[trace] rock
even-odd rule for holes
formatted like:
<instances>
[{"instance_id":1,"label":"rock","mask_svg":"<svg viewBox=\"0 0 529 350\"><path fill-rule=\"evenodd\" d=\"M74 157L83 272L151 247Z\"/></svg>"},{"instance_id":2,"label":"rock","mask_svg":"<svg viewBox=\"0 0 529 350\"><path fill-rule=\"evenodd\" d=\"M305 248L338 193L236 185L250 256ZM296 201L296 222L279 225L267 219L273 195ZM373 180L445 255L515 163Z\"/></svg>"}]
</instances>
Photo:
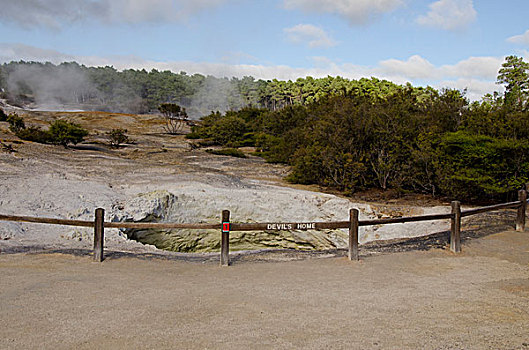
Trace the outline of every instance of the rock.
<instances>
[{"instance_id":1,"label":"rock","mask_svg":"<svg viewBox=\"0 0 529 350\"><path fill-rule=\"evenodd\" d=\"M150 222L163 222L168 219L173 210L173 206L177 199L176 196L165 190L158 190L152 192L139 194L137 197L126 203L121 214L126 219L121 221Z\"/></svg>"}]
</instances>

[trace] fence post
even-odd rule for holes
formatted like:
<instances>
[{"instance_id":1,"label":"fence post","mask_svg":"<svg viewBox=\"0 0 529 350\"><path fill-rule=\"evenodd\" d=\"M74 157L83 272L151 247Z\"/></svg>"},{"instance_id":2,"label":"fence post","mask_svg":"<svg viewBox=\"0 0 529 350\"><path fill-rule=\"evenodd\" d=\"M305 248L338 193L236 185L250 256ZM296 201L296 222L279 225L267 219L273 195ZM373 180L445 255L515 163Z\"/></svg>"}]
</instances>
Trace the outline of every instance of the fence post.
<instances>
[{"instance_id":1,"label":"fence post","mask_svg":"<svg viewBox=\"0 0 529 350\"><path fill-rule=\"evenodd\" d=\"M358 248L358 230L359 226L358 222L359 214L359 209L350 209L350 213L349 232L348 258L350 261L354 260L359 261Z\"/></svg>"},{"instance_id":2,"label":"fence post","mask_svg":"<svg viewBox=\"0 0 529 350\"><path fill-rule=\"evenodd\" d=\"M95 211L94 234L94 260L98 262L103 262L104 235L104 209L98 207Z\"/></svg>"},{"instance_id":3,"label":"fence post","mask_svg":"<svg viewBox=\"0 0 529 350\"><path fill-rule=\"evenodd\" d=\"M455 253L461 252L461 240L460 236L461 224L461 209L459 201L451 201L451 211L452 215L451 222L450 247L450 250Z\"/></svg>"},{"instance_id":4,"label":"fence post","mask_svg":"<svg viewBox=\"0 0 529 350\"><path fill-rule=\"evenodd\" d=\"M518 209L516 227L516 231L521 232L525 230L526 217L527 197L527 191L525 190L520 190L518 193L518 200L521 201L521 205Z\"/></svg>"},{"instance_id":5,"label":"fence post","mask_svg":"<svg viewBox=\"0 0 529 350\"><path fill-rule=\"evenodd\" d=\"M221 251L220 266L229 266L229 243L230 221L230 210L222 210L222 219L221 242Z\"/></svg>"}]
</instances>

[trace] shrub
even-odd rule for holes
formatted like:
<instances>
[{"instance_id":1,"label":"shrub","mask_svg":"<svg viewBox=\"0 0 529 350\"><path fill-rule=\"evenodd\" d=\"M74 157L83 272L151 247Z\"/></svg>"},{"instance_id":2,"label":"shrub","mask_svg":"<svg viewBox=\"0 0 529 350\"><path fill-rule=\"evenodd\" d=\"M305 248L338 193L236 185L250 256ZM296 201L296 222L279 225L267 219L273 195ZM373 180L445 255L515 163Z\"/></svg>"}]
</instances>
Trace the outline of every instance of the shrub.
<instances>
[{"instance_id":1,"label":"shrub","mask_svg":"<svg viewBox=\"0 0 529 350\"><path fill-rule=\"evenodd\" d=\"M20 130L25 129L25 124L23 118L18 116L16 113L13 113L8 116L6 120L10 125L9 129L14 133L17 134Z\"/></svg>"},{"instance_id":2,"label":"shrub","mask_svg":"<svg viewBox=\"0 0 529 350\"><path fill-rule=\"evenodd\" d=\"M517 189L521 188L529 179L529 146L525 140L508 140L479 135L472 135L462 132L448 133L442 137L439 147L441 156L438 163L439 183L440 189L451 197L470 201L474 201L486 199L495 200L508 197L509 193L515 194Z\"/></svg>"},{"instance_id":3,"label":"shrub","mask_svg":"<svg viewBox=\"0 0 529 350\"><path fill-rule=\"evenodd\" d=\"M200 123L196 125L191 128L192 132L192 137L204 139L208 139L212 137L212 133L211 128L215 124L223 117L219 111L210 114L201 118Z\"/></svg>"},{"instance_id":4,"label":"shrub","mask_svg":"<svg viewBox=\"0 0 529 350\"><path fill-rule=\"evenodd\" d=\"M121 144L130 142L130 141L129 137L125 134L128 132L126 129L119 128L117 129L113 129L109 132L105 133L108 135L109 139L109 143L112 147L116 147L116 148L120 147Z\"/></svg>"},{"instance_id":5,"label":"shrub","mask_svg":"<svg viewBox=\"0 0 529 350\"><path fill-rule=\"evenodd\" d=\"M209 149L205 151L211 154L228 156L240 158L247 158L247 156L241 151L237 149L233 148L228 148L224 149L220 149L220 150Z\"/></svg>"},{"instance_id":6,"label":"shrub","mask_svg":"<svg viewBox=\"0 0 529 350\"><path fill-rule=\"evenodd\" d=\"M237 112L227 112L225 116L223 116L218 112L214 112L207 116L201 118L200 124L192 127L192 132L186 136L189 139L197 139L212 140L217 144L229 147L236 147L241 146L244 142L253 144L253 140L246 141L244 136L250 132L248 125L244 119L238 116Z\"/></svg>"},{"instance_id":7,"label":"shrub","mask_svg":"<svg viewBox=\"0 0 529 350\"><path fill-rule=\"evenodd\" d=\"M192 132L188 134L184 137L187 139L201 139L201 137L198 133L194 132Z\"/></svg>"},{"instance_id":8,"label":"shrub","mask_svg":"<svg viewBox=\"0 0 529 350\"><path fill-rule=\"evenodd\" d=\"M237 141L232 143L233 147L253 147L256 145L256 141L257 133L251 132L250 133L246 133L242 136L240 141Z\"/></svg>"},{"instance_id":9,"label":"shrub","mask_svg":"<svg viewBox=\"0 0 529 350\"><path fill-rule=\"evenodd\" d=\"M54 144L60 144L67 148L68 143L76 144L83 141L84 137L88 135L88 131L84 129L79 125L74 123L62 120L55 120L50 126L48 131L51 137L50 142Z\"/></svg>"},{"instance_id":10,"label":"shrub","mask_svg":"<svg viewBox=\"0 0 529 350\"><path fill-rule=\"evenodd\" d=\"M39 127L32 126L30 127L19 130L16 134L17 137L24 140L36 142L41 143L50 143L51 141L51 136L49 132L45 130L43 130Z\"/></svg>"},{"instance_id":11,"label":"shrub","mask_svg":"<svg viewBox=\"0 0 529 350\"><path fill-rule=\"evenodd\" d=\"M84 137L88 135L88 131L84 129L77 124L61 120L57 120L50 124L49 130L43 130L39 127L35 126L26 127L21 117L15 115L11 115L7 118L10 124L10 130L14 132L20 139L41 143L45 143L60 144L66 147L70 143L76 144L83 141Z\"/></svg>"},{"instance_id":12,"label":"shrub","mask_svg":"<svg viewBox=\"0 0 529 350\"><path fill-rule=\"evenodd\" d=\"M248 127L244 119L234 115L228 115L218 120L219 121L212 126L212 139L222 145L227 145L229 146L236 142L241 140L243 136L247 131Z\"/></svg>"}]
</instances>

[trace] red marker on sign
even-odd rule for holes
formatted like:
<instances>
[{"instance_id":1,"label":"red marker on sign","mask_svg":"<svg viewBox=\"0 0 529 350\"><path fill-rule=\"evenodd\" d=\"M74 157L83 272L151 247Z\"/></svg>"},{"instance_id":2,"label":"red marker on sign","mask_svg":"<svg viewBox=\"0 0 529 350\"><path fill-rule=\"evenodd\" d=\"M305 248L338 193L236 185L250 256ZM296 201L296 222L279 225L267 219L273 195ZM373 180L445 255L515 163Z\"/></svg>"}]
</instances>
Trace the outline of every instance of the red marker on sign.
<instances>
[{"instance_id":1,"label":"red marker on sign","mask_svg":"<svg viewBox=\"0 0 529 350\"><path fill-rule=\"evenodd\" d=\"M230 223L228 222L223 222L222 225L222 232L227 233L231 232L230 231Z\"/></svg>"}]
</instances>

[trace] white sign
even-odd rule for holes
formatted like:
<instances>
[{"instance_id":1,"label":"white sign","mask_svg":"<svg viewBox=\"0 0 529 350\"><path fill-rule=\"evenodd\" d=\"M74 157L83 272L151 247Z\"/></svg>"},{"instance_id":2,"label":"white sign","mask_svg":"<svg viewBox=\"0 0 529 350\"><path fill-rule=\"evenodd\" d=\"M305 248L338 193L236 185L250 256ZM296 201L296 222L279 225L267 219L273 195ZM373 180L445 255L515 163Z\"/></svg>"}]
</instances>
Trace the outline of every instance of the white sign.
<instances>
[{"instance_id":1,"label":"white sign","mask_svg":"<svg viewBox=\"0 0 529 350\"><path fill-rule=\"evenodd\" d=\"M314 223L270 223L272 224L267 224L267 230L305 230L316 229L316 224Z\"/></svg>"}]
</instances>

